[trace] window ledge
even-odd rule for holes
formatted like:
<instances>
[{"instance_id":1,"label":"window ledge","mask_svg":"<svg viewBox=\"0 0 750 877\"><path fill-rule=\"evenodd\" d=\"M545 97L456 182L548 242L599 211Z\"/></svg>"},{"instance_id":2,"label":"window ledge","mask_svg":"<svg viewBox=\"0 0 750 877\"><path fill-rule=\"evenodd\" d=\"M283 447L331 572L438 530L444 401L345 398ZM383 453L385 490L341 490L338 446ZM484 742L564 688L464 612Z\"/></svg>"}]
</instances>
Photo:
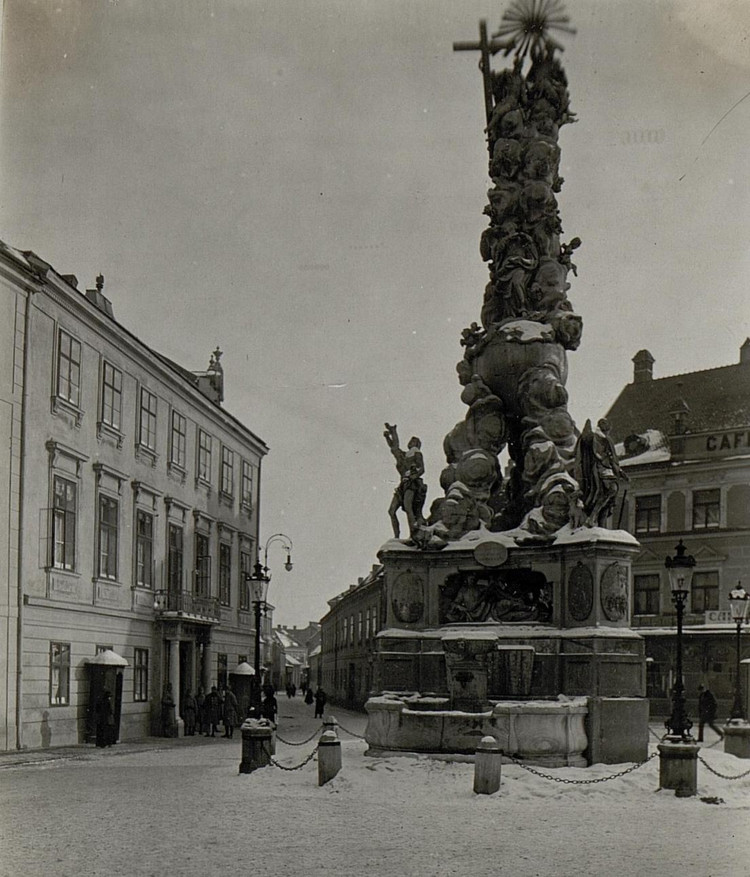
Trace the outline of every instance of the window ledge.
<instances>
[{"instance_id":1,"label":"window ledge","mask_svg":"<svg viewBox=\"0 0 750 877\"><path fill-rule=\"evenodd\" d=\"M179 483L184 485L186 480L186 472L185 468L170 460L167 465L167 470L168 474L171 478Z\"/></svg>"},{"instance_id":2,"label":"window ledge","mask_svg":"<svg viewBox=\"0 0 750 877\"><path fill-rule=\"evenodd\" d=\"M220 489L218 495L220 503L229 507L234 507L234 496Z\"/></svg>"},{"instance_id":3,"label":"window ledge","mask_svg":"<svg viewBox=\"0 0 750 877\"><path fill-rule=\"evenodd\" d=\"M140 443L136 443L135 448L135 456L139 461L147 463L154 469L159 458L159 456L156 451Z\"/></svg>"},{"instance_id":4,"label":"window ledge","mask_svg":"<svg viewBox=\"0 0 750 877\"><path fill-rule=\"evenodd\" d=\"M124 434L118 429L103 421L97 421L97 438L100 442L105 439L109 439L115 442L118 450L122 448L124 439Z\"/></svg>"},{"instance_id":5,"label":"window ledge","mask_svg":"<svg viewBox=\"0 0 750 877\"><path fill-rule=\"evenodd\" d=\"M80 428L85 413L80 407L57 395L51 396L51 410L54 415L59 416L63 413L73 417L76 428Z\"/></svg>"},{"instance_id":6,"label":"window ledge","mask_svg":"<svg viewBox=\"0 0 750 877\"><path fill-rule=\"evenodd\" d=\"M241 511L245 512L248 516L252 516L254 510L252 503L245 500L243 500L240 504Z\"/></svg>"},{"instance_id":7,"label":"window ledge","mask_svg":"<svg viewBox=\"0 0 750 877\"><path fill-rule=\"evenodd\" d=\"M201 476L197 476L195 480L195 485L197 489L199 487L204 489L209 495L212 490L212 486L210 482Z\"/></svg>"}]
</instances>

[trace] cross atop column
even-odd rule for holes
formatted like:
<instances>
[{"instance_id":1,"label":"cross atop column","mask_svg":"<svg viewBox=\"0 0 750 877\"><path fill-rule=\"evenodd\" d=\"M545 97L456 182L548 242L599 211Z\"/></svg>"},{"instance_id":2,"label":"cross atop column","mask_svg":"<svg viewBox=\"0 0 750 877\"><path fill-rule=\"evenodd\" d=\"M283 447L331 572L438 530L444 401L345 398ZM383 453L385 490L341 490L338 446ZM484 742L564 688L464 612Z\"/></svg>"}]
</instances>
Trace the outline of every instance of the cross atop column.
<instances>
[{"instance_id":1,"label":"cross atop column","mask_svg":"<svg viewBox=\"0 0 750 877\"><path fill-rule=\"evenodd\" d=\"M486 117L487 122L489 123L493 108L493 98L490 61L490 54L494 54L501 49L507 49L507 42L496 40L488 40L487 33L487 20L480 20L479 25L480 38L478 42L453 42L453 51L480 51L479 69L482 73L483 77Z\"/></svg>"}]
</instances>

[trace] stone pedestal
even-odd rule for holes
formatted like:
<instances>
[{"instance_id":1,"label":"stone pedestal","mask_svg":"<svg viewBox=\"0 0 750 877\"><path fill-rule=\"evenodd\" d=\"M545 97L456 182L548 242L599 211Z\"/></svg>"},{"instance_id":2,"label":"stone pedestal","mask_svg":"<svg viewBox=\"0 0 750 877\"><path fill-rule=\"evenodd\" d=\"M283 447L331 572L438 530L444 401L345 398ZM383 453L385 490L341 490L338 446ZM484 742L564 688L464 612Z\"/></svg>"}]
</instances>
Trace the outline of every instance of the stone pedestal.
<instances>
[{"instance_id":1,"label":"stone pedestal","mask_svg":"<svg viewBox=\"0 0 750 877\"><path fill-rule=\"evenodd\" d=\"M739 758L750 759L750 723L743 719L732 719L723 727L724 735L724 751Z\"/></svg>"},{"instance_id":2,"label":"stone pedestal","mask_svg":"<svg viewBox=\"0 0 750 877\"><path fill-rule=\"evenodd\" d=\"M249 773L260 767L264 767L270 764L273 730L270 724L265 720L248 719L241 725L242 741L242 758L239 768L239 773Z\"/></svg>"},{"instance_id":3,"label":"stone pedestal","mask_svg":"<svg viewBox=\"0 0 750 877\"><path fill-rule=\"evenodd\" d=\"M447 632L441 638L445 656L451 709L471 711L480 710L487 707L488 655L497 648L498 638L496 633L476 631Z\"/></svg>"},{"instance_id":4,"label":"stone pedestal","mask_svg":"<svg viewBox=\"0 0 750 877\"><path fill-rule=\"evenodd\" d=\"M676 797L689 797L697 795L697 756L701 747L696 742L673 741L666 739L657 746L660 758L660 766L659 781L660 789L674 789Z\"/></svg>"}]
</instances>

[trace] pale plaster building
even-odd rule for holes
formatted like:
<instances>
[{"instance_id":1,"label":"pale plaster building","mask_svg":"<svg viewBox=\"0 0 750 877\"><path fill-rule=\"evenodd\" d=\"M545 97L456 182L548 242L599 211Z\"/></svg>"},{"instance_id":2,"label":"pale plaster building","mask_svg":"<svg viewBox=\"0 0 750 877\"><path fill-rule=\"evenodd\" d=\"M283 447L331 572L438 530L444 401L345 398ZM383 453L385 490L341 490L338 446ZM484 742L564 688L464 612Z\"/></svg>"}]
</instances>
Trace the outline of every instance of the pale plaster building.
<instances>
[{"instance_id":1,"label":"pale plaster building","mask_svg":"<svg viewBox=\"0 0 750 877\"><path fill-rule=\"evenodd\" d=\"M254 653L254 621L246 575L256 557L261 460L269 449L260 438L223 408L223 373L217 349L206 371L191 373L155 352L115 320L100 277L94 290L78 291L75 276L61 275L32 252L20 252L0 243L0 357L0 654L0 749L64 745L90 739L95 698L102 685L115 689L120 740L161 731L163 691L170 682L178 708L186 690L226 684L228 673Z\"/></svg>"},{"instance_id":2,"label":"pale plaster building","mask_svg":"<svg viewBox=\"0 0 750 877\"><path fill-rule=\"evenodd\" d=\"M719 701L719 716L726 719L731 708L736 674L735 625L731 623L727 594L739 582L750 592L750 340L743 342L736 364L659 378L653 376L654 357L645 349L635 355L633 381L623 389L606 416L624 469L629 477L624 503L615 511L616 523L635 535L642 547L632 566L632 627L645 636L648 665L648 689L652 715L669 715L675 662L676 614L670 595L665 560L680 539L697 562L686 609L684 647L684 676L689 709L695 719L698 684L709 685Z\"/></svg>"}]
</instances>

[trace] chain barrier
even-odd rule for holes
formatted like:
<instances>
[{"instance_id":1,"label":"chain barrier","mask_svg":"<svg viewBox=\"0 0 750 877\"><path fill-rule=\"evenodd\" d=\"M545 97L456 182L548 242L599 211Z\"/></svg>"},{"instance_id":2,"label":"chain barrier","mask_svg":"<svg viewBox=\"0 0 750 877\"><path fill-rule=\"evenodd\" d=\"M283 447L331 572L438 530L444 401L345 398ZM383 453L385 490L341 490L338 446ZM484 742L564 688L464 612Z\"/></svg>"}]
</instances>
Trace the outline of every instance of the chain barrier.
<instances>
[{"instance_id":1,"label":"chain barrier","mask_svg":"<svg viewBox=\"0 0 750 877\"><path fill-rule=\"evenodd\" d=\"M358 739L362 739L362 740L366 739L365 736L354 732L346 728L337 720L337 724L339 729L343 731L347 734Z\"/></svg>"},{"instance_id":2,"label":"chain barrier","mask_svg":"<svg viewBox=\"0 0 750 877\"><path fill-rule=\"evenodd\" d=\"M321 730L320 728L314 730L312 734L309 737L302 741L297 742L291 741L286 740L279 735L277 731L276 735L276 740L286 745L293 746L299 746L304 745L312 740Z\"/></svg>"},{"instance_id":3,"label":"chain barrier","mask_svg":"<svg viewBox=\"0 0 750 877\"><path fill-rule=\"evenodd\" d=\"M553 776L539 771L532 767L523 763L510 754L503 753L507 757L515 764L530 773L545 779L548 779L561 784L580 785L590 785L604 782L621 777L636 770L650 761L658 755L658 753L653 753L644 761L634 764L622 771L608 776L594 779L584 780L577 780Z\"/></svg>"},{"instance_id":4,"label":"chain barrier","mask_svg":"<svg viewBox=\"0 0 750 877\"><path fill-rule=\"evenodd\" d=\"M698 755L698 760L712 773L720 778L732 781L733 780L738 780L750 775L750 769L736 776L731 776L721 773L713 768L706 762L704 758Z\"/></svg>"},{"instance_id":5,"label":"chain barrier","mask_svg":"<svg viewBox=\"0 0 750 877\"><path fill-rule=\"evenodd\" d=\"M264 746L263 748L265 753L268 757L271 764L284 771L295 771L300 769L307 765L317 754L319 746L316 746L308 756L299 764L291 767L283 765L274 758L268 749Z\"/></svg>"}]
</instances>

